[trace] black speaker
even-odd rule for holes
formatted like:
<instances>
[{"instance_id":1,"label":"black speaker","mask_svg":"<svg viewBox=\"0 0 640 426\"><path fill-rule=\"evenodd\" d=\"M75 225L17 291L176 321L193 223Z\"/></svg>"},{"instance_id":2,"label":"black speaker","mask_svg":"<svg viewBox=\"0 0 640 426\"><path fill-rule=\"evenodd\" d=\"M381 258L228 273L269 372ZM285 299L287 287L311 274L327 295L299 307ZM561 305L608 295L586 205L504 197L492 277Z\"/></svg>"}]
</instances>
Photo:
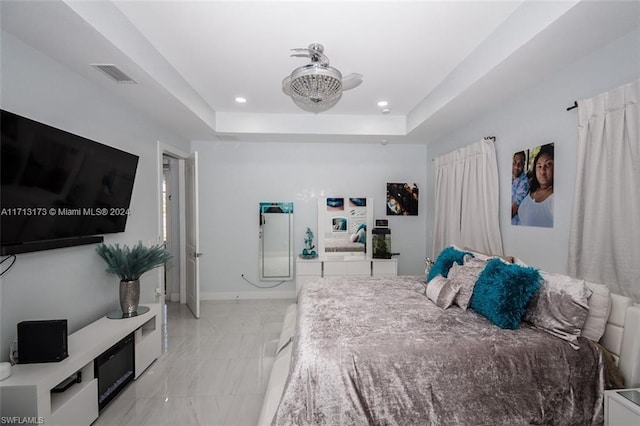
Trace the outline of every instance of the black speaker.
<instances>
[{"instance_id":1,"label":"black speaker","mask_svg":"<svg viewBox=\"0 0 640 426\"><path fill-rule=\"evenodd\" d=\"M68 357L67 334L67 319L26 321L18 323L17 327L18 345L18 364L56 362L58 362Z\"/></svg>"}]
</instances>

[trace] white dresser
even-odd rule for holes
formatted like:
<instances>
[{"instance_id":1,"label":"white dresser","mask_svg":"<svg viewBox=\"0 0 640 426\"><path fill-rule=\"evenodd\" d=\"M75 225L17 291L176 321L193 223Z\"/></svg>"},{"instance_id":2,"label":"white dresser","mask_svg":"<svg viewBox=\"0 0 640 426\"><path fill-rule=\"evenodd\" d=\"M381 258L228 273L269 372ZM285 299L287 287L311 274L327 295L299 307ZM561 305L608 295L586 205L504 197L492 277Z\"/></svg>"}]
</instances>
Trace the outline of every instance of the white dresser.
<instances>
[{"instance_id":1,"label":"white dresser","mask_svg":"<svg viewBox=\"0 0 640 426\"><path fill-rule=\"evenodd\" d=\"M304 284L310 280L321 277L336 276L397 276L397 259L372 259L354 258L354 256L346 256L343 258L329 258L303 259L298 257L296 263L296 294L299 294L300 290Z\"/></svg>"}]
</instances>

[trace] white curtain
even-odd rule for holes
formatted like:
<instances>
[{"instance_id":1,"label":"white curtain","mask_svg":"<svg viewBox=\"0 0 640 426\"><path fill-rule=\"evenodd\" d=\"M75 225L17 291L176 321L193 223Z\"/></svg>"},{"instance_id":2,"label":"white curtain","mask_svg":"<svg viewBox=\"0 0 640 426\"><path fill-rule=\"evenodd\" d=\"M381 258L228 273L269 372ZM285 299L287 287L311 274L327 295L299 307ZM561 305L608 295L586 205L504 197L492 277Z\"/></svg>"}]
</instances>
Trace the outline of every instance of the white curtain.
<instances>
[{"instance_id":1,"label":"white curtain","mask_svg":"<svg viewBox=\"0 0 640 426\"><path fill-rule=\"evenodd\" d=\"M462 247L468 247L484 252L502 255L503 252L498 213L499 195L498 170L494 142L490 139L486 138L479 142L444 155L435 159L436 174L435 191L435 212L433 250L434 257L445 247L452 244Z\"/></svg>"},{"instance_id":2,"label":"white curtain","mask_svg":"<svg viewBox=\"0 0 640 426\"><path fill-rule=\"evenodd\" d=\"M640 108L638 104L640 97L640 80L636 81L590 99L578 102L579 112L576 187L570 234L568 266L570 275L596 282L607 284L613 292L628 296L640 303Z\"/></svg>"}]
</instances>

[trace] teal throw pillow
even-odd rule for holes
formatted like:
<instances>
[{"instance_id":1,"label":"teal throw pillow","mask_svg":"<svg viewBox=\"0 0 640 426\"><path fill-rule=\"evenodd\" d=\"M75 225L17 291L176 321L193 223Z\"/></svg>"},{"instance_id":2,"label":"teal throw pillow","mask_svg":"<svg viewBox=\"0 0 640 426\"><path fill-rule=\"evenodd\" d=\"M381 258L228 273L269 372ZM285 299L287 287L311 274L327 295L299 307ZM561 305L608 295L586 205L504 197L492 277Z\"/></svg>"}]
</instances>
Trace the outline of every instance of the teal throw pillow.
<instances>
[{"instance_id":1,"label":"teal throw pillow","mask_svg":"<svg viewBox=\"0 0 640 426\"><path fill-rule=\"evenodd\" d=\"M480 274L474 288L470 303L471 309L484 316L500 328L507 329L517 329L525 315L528 303L540 288L543 280L540 274L536 269L515 264L508 264L499 259L491 259Z\"/></svg>"},{"instance_id":2,"label":"teal throw pillow","mask_svg":"<svg viewBox=\"0 0 640 426\"><path fill-rule=\"evenodd\" d=\"M433 265L432 265L426 278L427 283L428 282L438 275L440 275L446 278L451 267L455 262L462 266L465 254L473 255L469 252L459 250L452 246L449 246L441 251Z\"/></svg>"}]
</instances>

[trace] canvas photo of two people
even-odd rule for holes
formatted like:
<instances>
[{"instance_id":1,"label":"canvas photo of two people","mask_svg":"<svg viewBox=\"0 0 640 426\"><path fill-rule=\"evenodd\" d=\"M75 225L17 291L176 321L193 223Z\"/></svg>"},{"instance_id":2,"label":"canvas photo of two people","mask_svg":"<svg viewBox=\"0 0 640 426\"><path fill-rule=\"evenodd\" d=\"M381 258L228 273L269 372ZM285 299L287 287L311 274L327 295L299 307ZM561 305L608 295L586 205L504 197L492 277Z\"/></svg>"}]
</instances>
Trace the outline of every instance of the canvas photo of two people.
<instances>
[{"instance_id":1,"label":"canvas photo of two people","mask_svg":"<svg viewBox=\"0 0 640 426\"><path fill-rule=\"evenodd\" d=\"M512 225L546 227L553 227L554 199L554 143L548 143L534 148L513 153L512 162L511 220Z\"/></svg>"}]
</instances>

